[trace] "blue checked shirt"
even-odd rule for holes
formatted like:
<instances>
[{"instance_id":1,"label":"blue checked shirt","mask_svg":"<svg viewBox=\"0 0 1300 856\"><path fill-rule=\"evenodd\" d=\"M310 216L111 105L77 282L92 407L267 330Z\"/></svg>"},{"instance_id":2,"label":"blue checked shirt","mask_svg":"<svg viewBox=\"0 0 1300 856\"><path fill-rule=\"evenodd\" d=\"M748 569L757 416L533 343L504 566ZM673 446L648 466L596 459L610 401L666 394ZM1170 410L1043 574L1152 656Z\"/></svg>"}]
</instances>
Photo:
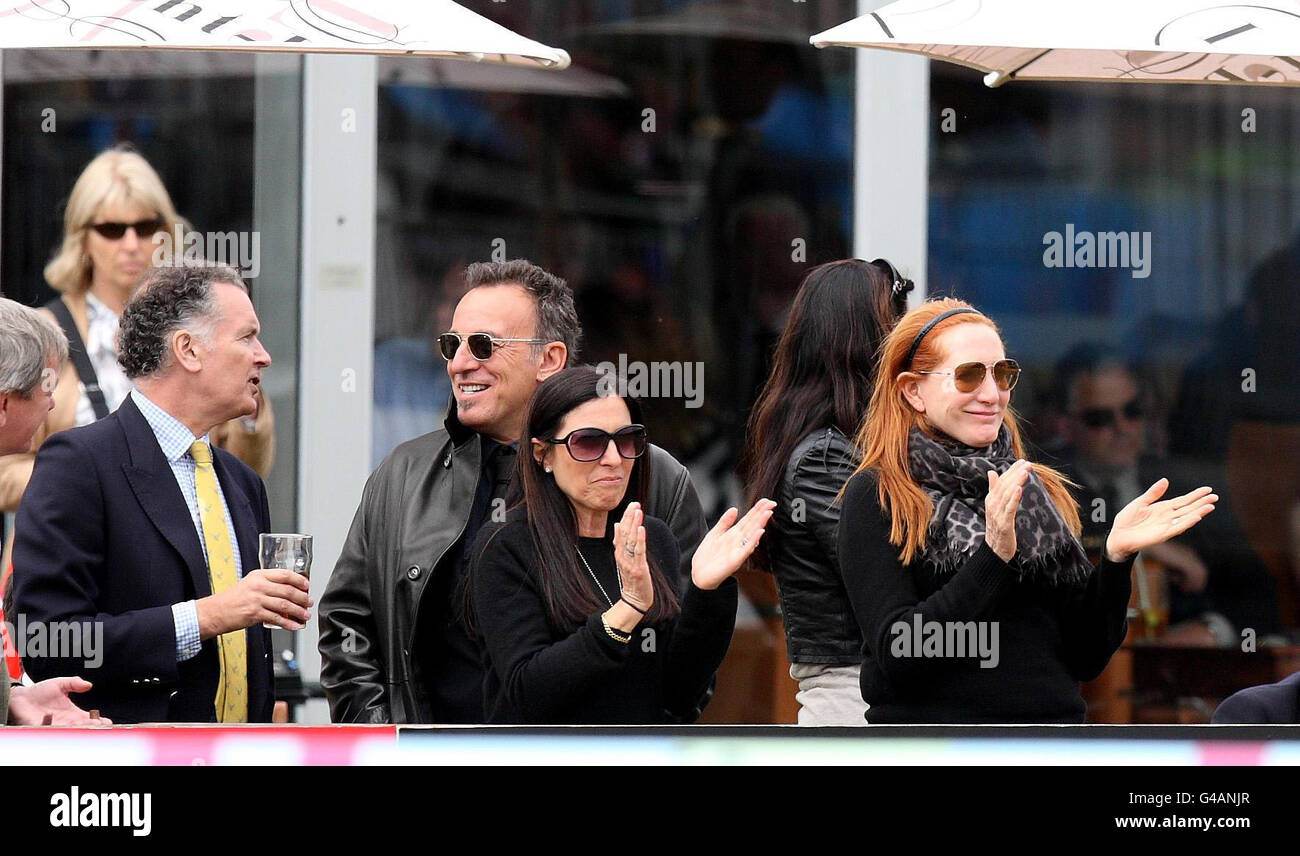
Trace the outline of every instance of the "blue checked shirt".
<instances>
[{"instance_id":1,"label":"blue checked shirt","mask_svg":"<svg viewBox=\"0 0 1300 856\"><path fill-rule=\"evenodd\" d=\"M137 389L133 388L130 395L150 426L179 486L188 508L207 564L206 544L199 511L195 481L196 464L188 451L196 438L185 425L152 402ZM197 655L202 648L195 600L172 605L176 639L176 654L178 662L190 659ZM228 506L218 480L217 484L234 559L236 571L242 576L242 566L239 548ZM205 435L202 440L210 445L209 438Z\"/></svg>"}]
</instances>

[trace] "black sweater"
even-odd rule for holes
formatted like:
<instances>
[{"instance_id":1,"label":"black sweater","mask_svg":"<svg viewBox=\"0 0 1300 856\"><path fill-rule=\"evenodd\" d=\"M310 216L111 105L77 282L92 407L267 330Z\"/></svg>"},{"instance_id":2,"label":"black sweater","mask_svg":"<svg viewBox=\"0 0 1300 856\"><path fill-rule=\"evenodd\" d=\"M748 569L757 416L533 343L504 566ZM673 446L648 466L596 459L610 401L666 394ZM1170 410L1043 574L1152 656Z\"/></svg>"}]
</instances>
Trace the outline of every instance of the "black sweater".
<instances>
[{"instance_id":1,"label":"black sweater","mask_svg":"<svg viewBox=\"0 0 1300 856\"><path fill-rule=\"evenodd\" d=\"M539 583L536 556L525 518L512 516L505 523L484 532L471 571L475 620L485 657L485 707L491 724L658 724L691 721L697 716L709 683L727 651L734 627L738 594L734 578L712 591L703 591L688 582L679 616L656 627L637 626L629 643L620 643L605 633L601 611L570 627L554 628L548 620ZM580 538L578 546L611 599L619 596L617 573L610 538ZM646 516L647 548L661 569L678 568L678 546L666 523Z\"/></svg>"},{"instance_id":2,"label":"black sweater","mask_svg":"<svg viewBox=\"0 0 1300 856\"><path fill-rule=\"evenodd\" d=\"M905 568L898 558L899 548L889 543L890 521L878 503L876 475L866 470L851 479L844 498L839 535L842 574L864 637L861 687L870 723L1082 723L1086 709L1078 683L1098 676L1125 638L1131 562L1115 563L1103 559L1083 586L1053 587L1018 581L1016 571L984 544L954 574L940 579L934 567L919 557ZM895 628L896 622L912 632L916 617L948 629L958 622L985 622L986 631L997 628L997 665L981 668L992 657L908 656L903 643L917 637Z\"/></svg>"}]
</instances>

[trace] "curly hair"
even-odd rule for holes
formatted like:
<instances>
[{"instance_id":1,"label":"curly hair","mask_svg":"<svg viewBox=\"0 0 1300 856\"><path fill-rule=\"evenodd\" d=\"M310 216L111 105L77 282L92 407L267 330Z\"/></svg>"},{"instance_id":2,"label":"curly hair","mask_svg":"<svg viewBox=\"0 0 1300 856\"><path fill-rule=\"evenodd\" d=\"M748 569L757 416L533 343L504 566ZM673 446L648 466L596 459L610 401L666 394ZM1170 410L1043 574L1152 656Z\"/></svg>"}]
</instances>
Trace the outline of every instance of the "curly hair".
<instances>
[{"instance_id":1,"label":"curly hair","mask_svg":"<svg viewBox=\"0 0 1300 856\"><path fill-rule=\"evenodd\" d=\"M465 272L465 282L468 289L498 285L518 285L527 291L535 301L537 318L536 337L549 342L562 342L567 348L567 365L575 365L578 360L582 337L581 325L576 312L573 293L565 281L525 259L516 259L503 262L477 262L469 265ZM534 357L540 352L540 346L534 346Z\"/></svg>"},{"instance_id":2,"label":"curly hair","mask_svg":"<svg viewBox=\"0 0 1300 856\"><path fill-rule=\"evenodd\" d=\"M129 379L159 375L169 364L170 339L177 331L186 330L207 342L219 317L212 286L219 283L233 284L247 292L247 288L234 268L200 262L187 262L150 270L139 288L125 306L119 323L118 342L118 360Z\"/></svg>"}]
</instances>

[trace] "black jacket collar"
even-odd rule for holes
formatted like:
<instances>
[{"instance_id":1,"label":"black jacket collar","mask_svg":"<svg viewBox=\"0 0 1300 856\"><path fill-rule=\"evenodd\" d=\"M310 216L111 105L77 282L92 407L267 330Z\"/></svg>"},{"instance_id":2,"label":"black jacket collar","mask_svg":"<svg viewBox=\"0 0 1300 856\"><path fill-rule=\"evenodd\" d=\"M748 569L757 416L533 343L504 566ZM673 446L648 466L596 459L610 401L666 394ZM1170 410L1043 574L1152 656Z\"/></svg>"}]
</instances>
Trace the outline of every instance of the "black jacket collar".
<instances>
[{"instance_id":1,"label":"black jacket collar","mask_svg":"<svg viewBox=\"0 0 1300 856\"><path fill-rule=\"evenodd\" d=\"M459 447L468 440L478 435L476 431L460 423L458 416L458 410L454 396L448 404L447 414L444 420L444 426L454 445Z\"/></svg>"},{"instance_id":2,"label":"black jacket collar","mask_svg":"<svg viewBox=\"0 0 1300 856\"><path fill-rule=\"evenodd\" d=\"M483 441L497 443L492 439L464 425L459 421L457 408L454 399L449 404L447 414L444 420L444 427L452 441L454 446L460 447L467 441L479 436ZM513 449L517 449L518 441L507 444L497 444L508 446Z\"/></svg>"}]
</instances>

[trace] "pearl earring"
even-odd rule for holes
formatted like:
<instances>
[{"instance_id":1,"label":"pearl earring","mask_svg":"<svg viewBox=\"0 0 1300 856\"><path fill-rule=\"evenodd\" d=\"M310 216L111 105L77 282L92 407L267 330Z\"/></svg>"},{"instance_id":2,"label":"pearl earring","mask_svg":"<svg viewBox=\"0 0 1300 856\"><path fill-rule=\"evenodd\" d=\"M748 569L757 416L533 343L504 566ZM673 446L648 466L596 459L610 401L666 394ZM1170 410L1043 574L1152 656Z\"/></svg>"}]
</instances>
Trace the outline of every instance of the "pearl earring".
<instances>
[{"instance_id":1,"label":"pearl earring","mask_svg":"<svg viewBox=\"0 0 1300 856\"><path fill-rule=\"evenodd\" d=\"M548 474L552 472L552 467L548 466L544 466L544 471Z\"/></svg>"}]
</instances>

